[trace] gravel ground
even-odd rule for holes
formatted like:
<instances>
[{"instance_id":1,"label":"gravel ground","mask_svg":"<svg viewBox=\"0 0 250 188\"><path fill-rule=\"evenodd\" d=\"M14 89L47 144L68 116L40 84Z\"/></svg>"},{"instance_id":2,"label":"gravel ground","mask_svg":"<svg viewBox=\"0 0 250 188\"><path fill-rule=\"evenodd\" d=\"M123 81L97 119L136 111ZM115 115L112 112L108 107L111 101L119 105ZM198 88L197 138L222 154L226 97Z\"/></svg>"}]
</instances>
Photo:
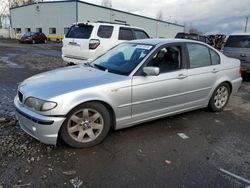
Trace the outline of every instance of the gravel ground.
<instances>
[{"instance_id":1,"label":"gravel ground","mask_svg":"<svg viewBox=\"0 0 250 188\"><path fill-rule=\"evenodd\" d=\"M220 167L239 176L248 180L250 179L250 126L250 86L249 77L242 85L238 94L231 98L229 105L223 113L211 113L204 109L147 123L120 131L111 131L107 138L102 144L88 149L73 149L66 146L62 143L57 146L50 146L42 144L24 133L15 122L14 116L13 99L16 93L17 84L26 78L38 73L65 66L60 57L60 44L23 45L11 40L0 40L0 164L0 188L11 187L19 188L24 187L131 187L212 187L216 188L229 187L246 188L249 184L220 171ZM189 138L182 139L177 133L185 133Z\"/></svg>"}]
</instances>

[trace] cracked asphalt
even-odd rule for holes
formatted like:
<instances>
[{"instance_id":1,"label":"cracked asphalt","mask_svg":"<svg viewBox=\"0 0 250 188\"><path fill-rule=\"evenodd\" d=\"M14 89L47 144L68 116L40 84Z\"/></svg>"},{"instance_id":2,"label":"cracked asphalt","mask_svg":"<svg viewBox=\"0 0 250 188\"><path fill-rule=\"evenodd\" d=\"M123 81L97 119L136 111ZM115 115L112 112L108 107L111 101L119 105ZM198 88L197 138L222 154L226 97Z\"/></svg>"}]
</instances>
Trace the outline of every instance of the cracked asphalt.
<instances>
[{"instance_id":1,"label":"cracked asphalt","mask_svg":"<svg viewBox=\"0 0 250 188\"><path fill-rule=\"evenodd\" d=\"M245 188L250 186L245 180L250 180L250 83L249 75L247 75L238 93L231 97L229 104L223 113L212 113L205 109L199 110L146 123L130 128L117 131L111 131L105 141L99 145L88 149L76 149L70 148L61 143L59 146L50 146L40 143L23 132L16 123L14 117L13 99L16 93L17 85L24 79L41 72L65 66L61 59L60 44L51 43L31 45L19 44L15 41L9 40L0 40L0 166L0 187L97 187L118 187L122 188L137 187L161 187L234 188ZM223 169L244 179L243 180L224 173L219 169ZM183 139L177 133L183 133L189 138Z\"/></svg>"}]
</instances>

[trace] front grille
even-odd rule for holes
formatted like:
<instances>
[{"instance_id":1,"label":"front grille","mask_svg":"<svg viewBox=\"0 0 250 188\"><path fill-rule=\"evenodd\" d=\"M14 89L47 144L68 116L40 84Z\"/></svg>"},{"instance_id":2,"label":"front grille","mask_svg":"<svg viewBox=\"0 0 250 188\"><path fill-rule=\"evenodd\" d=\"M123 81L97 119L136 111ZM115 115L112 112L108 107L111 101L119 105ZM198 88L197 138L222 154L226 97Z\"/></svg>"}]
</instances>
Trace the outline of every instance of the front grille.
<instances>
[{"instance_id":1,"label":"front grille","mask_svg":"<svg viewBox=\"0 0 250 188\"><path fill-rule=\"evenodd\" d=\"M19 90L18 93L18 97L20 102L22 103L23 101L23 95Z\"/></svg>"}]
</instances>

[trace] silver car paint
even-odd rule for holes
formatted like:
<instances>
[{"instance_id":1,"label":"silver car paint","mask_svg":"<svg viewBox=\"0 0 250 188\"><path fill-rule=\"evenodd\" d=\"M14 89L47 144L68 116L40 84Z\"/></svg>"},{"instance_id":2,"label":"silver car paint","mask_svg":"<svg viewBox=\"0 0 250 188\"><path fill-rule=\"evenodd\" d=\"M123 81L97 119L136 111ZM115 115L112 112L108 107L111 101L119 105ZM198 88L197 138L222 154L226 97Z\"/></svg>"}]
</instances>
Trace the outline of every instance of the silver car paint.
<instances>
[{"instance_id":1,"label":"silver car paint","mask_svg":"<svg viewBox=\"0 0 250 188\"><path fill-rule=\"evenodd\" d=\"M19 89L24 95L24 99L31 96L49 101L53 101L58 104L56 108L47 112L35 112L27 108L15 97L15 105L18 110L26 114L39 119L50 119L56 122L51 125L40 125L31 121L17 113L17 117L20 121L22 128L32 136L47 144L56 144L59 130L61 125L66 118L66 116L73 108L82 103L90 101L99 101L109 106L113 109L115 116L115 129L119 129L127 127L150 120L199 108L206 107L215 88L221 83L225 81L232 83L232 92L235 93L239 88L241 81L239 74L240 61L229 58L217 51L221 59L221 64L212 66L193 69L185 69L168 73L161 74L158 76L133 76L135 72L139 69L144 62L141 62L129 76L118 75L88 67L82 65L60 69L44 73L31 77L20 84ZM151 44L156 45L155 49L163 44L169 44L175 42L187 42L187 40L144 40L139 43ZM28 131L27 127L31 127Z\"/></svg>"}]
</instances>

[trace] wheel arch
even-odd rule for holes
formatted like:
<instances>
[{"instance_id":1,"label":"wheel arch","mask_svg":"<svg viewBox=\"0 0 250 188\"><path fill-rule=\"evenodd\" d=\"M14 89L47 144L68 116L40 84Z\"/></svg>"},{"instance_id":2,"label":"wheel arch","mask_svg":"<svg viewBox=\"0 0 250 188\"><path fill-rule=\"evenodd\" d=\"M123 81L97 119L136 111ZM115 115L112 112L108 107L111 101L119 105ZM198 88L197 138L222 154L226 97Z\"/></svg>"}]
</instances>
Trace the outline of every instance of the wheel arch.
<instances>
[{"instance_id":1,"label":"wheel arch","mask_svg":"<svg viewBox=\"0 0 250 188\"><path fill-rule=\"evenodd\" d=\"M115 128L116 124L116 117L115 112L112 106L108 103L104 101L100 100L89 100L87 101L81 102L81 103L75 106L67 112L66 116L70 113L76 108L81 105L87 103L99 103L103 105L108 111L111 116L111 118L110 116L112 124L111 127L114 128Z\"/></svg>"}]
</instances>

